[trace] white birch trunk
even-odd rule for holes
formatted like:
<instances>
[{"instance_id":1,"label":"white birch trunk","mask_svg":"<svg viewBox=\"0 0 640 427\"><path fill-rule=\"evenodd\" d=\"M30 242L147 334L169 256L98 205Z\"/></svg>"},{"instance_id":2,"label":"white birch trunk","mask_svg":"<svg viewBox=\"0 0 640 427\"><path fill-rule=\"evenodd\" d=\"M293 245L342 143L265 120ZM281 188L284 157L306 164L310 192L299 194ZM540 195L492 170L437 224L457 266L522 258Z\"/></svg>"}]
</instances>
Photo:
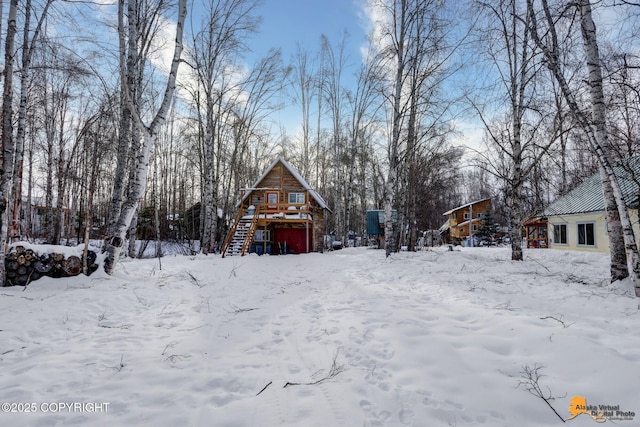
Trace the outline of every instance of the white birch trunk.
<instances>
[{"instance_id":1,"label":"white birch trunk","mask_svg":"<svg viewBox=\"0 0 640 427\"><path fill-rule=\"evenodd\" d=\"M136 209L130 223L128 233L129 238L128 243L127 253L130 258L141 258L143 254L142 253L138 254L136 251L137 233L138 212L137 207Z\"/></svg>"},{"instance_id":2,"label":"white birch trunk","mask_svg":"<svg viewBox=\"0 0 640 427\"><path fill-rule=\"evenodd\" d=\"M609 156L610 147L606 121L606 116L602 77L595 25L592 18L590 2L586 0L580 0L581 24L582 33L587 61L589 87L592 103L592 120L595 131L595 136L602 146L605 155ZM603 193L606 217L608 223L611 264L610 272L612 281L626 278L633 267L627 269L628 257L626 253L624 231L612 186L607 177L607 173L604 167L600 166L600 174L602 178Z\"/></svg>"},{"instance_id":3,"label":"white birch trunk","mask_svg":"<svg viewBox=\"0 0 640 427\"><path fill-rule=\"evenodd\" d=\"M389 159L389 170L385 187L385 202L384 206L385 214L385 251L387 258L391 252L397 250L393 225L392 213L396 195L398 175L398 153L400 141L401 121L402 121L401 110L402 94L405 66L405 37L407 29L405 20L407 11L406 10L407 6L405 0L400 0L400 17L396 17L399 32L396 47L396 71L394 87L393 104L393 117L392 132L390 144L388 151Z\"/></svg>"},{"instance_id":4,"label":"white birch trunk","mask_svg":"<svg viewBox=\"0 0 640 427\"><path fill-rule=\"evenodd\" d=\"M8 174L11 169L13 145L12 108L13 87L12 83L13 75L14 47L15 35L17 31L16 20L17 14L18 0L11 0L9 8L8 25L5 47L5 61L3 74L4 80L2 110L2 156L0 177L0 280L2 285L6 285L5 262L7 227L6 215L7 205L7 189Z\"/></svg>"},{"instance_id":5,"label":"white birch trunk","mask_svg":"<svg viewBox=\"0 0 640 427\"><path fill-rule=\"evenodd\" d=\"M22 67L20 81L20 96L16 137L15 144L14 170L13 177L13 203L11 215L10 236L13 239L18 239L24 234L22 225L20 221L20 217L22 198L23 170L23 164L25 140L26 116L29 84L28 83L31 76L31 58L45 18L49 8L54 0L47 0L32 36L30 32L31 0L28 0L25 6L26 14L23 32Z\"/></svg>"},{"instance_id":6,"label":"white birch trunk","mask_svg":"<svg viewBox=\"0 0 640 427\"><path fill-rule=\"evenodd\" d=\"M133 115L135 124L143 135L143 146L140 155L136 157L135 172L135 179L131 186L128 197L123 204L121 214L116 227L115 233L108 240L105 250L107 254L105 262L105 270L108 274L112 273L118 261L126 235L127 230L138 206L139 201L143 197L147 179L150 155L159 131L166 119L176 87L176 81L183 45L182 40L184 23L187 13L186 0L179 0L179 11L176 29L175 49L162 103L156 115L149 126L144 125L138 111L134 108L132 100L128 99L129 108ZM127 97L130 92L126 86L124 75L122 80L124 85L122 91ZM119 25L121 41L122 37L122 25ZM121 43L121 58L122 54L122 42Z\"/></svg>"},{"instance_id":7,"label":"white birch trunk","mask_svg":"<svg viewBox=\"0 0 640 427\"><path fill-rule=\"evenodd\" d=\"M209 94L207 97L207 120L204 149L205 153L204 182L204 188L200 212L202 224L202 234L201 249L204 254L212 252L214 248L214 223L216 219L214 210L216 209L215 200L215 187L217 184L214 173L215 167L214 133L212 129L213 125L213 116L214 103Z\"/></svg>"},{"instance_id":8,"label":"white birch trunk","mask_svg":"<svg viewBox=\"0 0 640 427\"><path fill-rule=\"evenodd\" d=\"M208 185L206 187L202 198L201 211L203 228L202 226L202 238L201 247L202 253L206 255L214 252L214 234L213 230L214 226L214 214L215 204L213 198L213 193L211 180L207 180Z\"/></svg>"},{"instance_id":9,"label":"white birch trunk","mask_svg":"<svg viewBox=\"0 0 640 427\"><path fill-rule=\"evenodd\" d=\"M513 170L511 178L511 190L512 202L510 212L510 236L513 261L523 261L523 255L521 231L521 223L523 219L522 206L522 188L524 180L523 163L522 129L524 112L527 107L525 99L526 88L530 83L530 78L527 74L528 66L531 57L529 49L529 34L528 21L524 22L524 34L521 44L521 50L518 54L519 35L516 2L511 2L512 17L511 27L513 31L510 35L512 42L511 60L513 64L511 68L510 76L512 111L512 129L511 154L513 162Z\"/></svg>"},{"instance_id":10,"label":"white birch trunk","mask_svg":"<svg viewBox=\"0 0 640 427\"><path fill-rule=\"evenodd\" d=\"M12 209L9 222L9 237L11 241L17 241L21 235L20 213L22 198L22 190L24 143L25 135L26 110L28 87L27 83L30 76L29 63L29 39L31 8L31 1L27 0L25 6L26 12L23 33L22 67L20 91L20 98L18 112L18 119L15 143L13 177L13 192L12 196L13 200Z\"/></svg>"},{"instance_id":11,"label":"white birch trunk","mask_svg":"<svg viewBox=\"0 0 640 427\"><path fill-rule=\"evenodd\" d=\"M547 21L550 25L549 30L552 41L551 51L540 39L537 33L536 19L533 7L533 0L527 0L528 9L531 16L532 34L536 43L541 49L547 61L547 66L554 75L560 87L574 117L585 133L592 148L597 155L601 165L610 184L620 218L620 224L622 228L627 258L628 268L634 284L636 296L640 297L640 266L637 247L628 211L624 202L618 181L607 153L600 139L601 135L597 134L587 116L580 108L573 93L569 87L558 63L557 36L555 32L554 23L545 0L542 1ZM590 3L586 0L580 0L580 10L582 17L582 30L590 34L584 38L590 72L590 80L598 76L592 72L599 72L600 65L597 55L597 42L595 36L595 26L592 21ZM599 104L604 98L598 98L597 89L590 85L594 104ZM602 130L606 132L606 126Z\"/></svg>"}]
</instances>

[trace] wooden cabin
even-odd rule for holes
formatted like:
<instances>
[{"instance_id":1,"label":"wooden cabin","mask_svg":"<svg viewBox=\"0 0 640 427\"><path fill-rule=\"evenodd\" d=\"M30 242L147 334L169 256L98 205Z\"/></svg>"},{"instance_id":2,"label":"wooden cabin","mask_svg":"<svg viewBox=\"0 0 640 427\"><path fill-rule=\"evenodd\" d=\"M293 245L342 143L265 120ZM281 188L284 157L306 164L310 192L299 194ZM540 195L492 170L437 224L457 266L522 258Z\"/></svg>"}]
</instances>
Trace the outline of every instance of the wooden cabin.
<instances>
[{"instance_id":1,"label":"wooden cabin","mask_svg":"<svg viewBox=\"0 0 640 427\"><path fill-rule=\"evenodd\" d=\"M444 213L443 215L447 216L447 222L442 226L440 230L443 235L448 231L447 241L450 243L459 243L473 235L479 230L486 215L491 212L491 198L479 200L459 206Z\"/></svg>"},{"instance_id":2,"label":"wooden cabin","mask_svg":"<svg viewBox=\"0 0 640 427\"><path fill-rule=\"evenodd\" d=\"M325 228L325 217L329 209L325 201L284 158L279 157L271 164L260 178L249 188L241 189L238 212L231 226L222 248L222 256L243 255L254 252L258 254L292 254L323 251Z\"/></svg>"}]
</instances>

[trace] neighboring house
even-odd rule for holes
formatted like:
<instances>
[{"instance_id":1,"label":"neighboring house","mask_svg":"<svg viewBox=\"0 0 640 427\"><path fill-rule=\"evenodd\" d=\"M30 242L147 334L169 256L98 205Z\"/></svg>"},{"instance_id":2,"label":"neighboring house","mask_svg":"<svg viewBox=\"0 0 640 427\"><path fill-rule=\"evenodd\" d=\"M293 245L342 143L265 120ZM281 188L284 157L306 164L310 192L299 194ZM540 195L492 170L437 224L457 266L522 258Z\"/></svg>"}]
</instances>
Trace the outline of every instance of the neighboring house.
<instances>
[{"instance_id":1,"label":"neighboring house","mask_svg":"<svg viewBox=\"0 0 640 427\"><path fill-rule=\"evenodd\" d=\"M568 249L605 252L609 252L609 243L600 175L595 174L571 191L558 199L544 210L539 216L548 222L549 247L560 249ZM621 165L614 168L633 225L634 233L638 237L638 222L640 167L640 156L626 161Z\"/></svg>"},{"instance_id":2,"label":"neighboring house","mask_svg":"<svg viewBox=\"0 0 640 427\"><path fill-rule=\"evenodd\" d=\"M478 232L482 226L482 222L486 216L491 213L491 198L487 198L479 200L457 207L446 212L443 215L447 216L447 221L440 229L440 231L446 241L450 243L459 243Z\"/></svg>"},{"instance_id":3,"label":"neighboring house","mask_svg":"<svg viewBox=\"0 0 640 427\"><path fill-rule=\"evenodd\" d=\"M366 214L366 227L369 243L378 247L379 248L385 248L385 210L369 210ZM393 224L397 224L398 220L398 215L397 210L393 209L391 214Z\"/></svg>"},{"instance_id":4,"label":"neighboring house","mask_svg":"<svg viewBox=\"0 0 640 427\"><path fill-rule=\"evenodd\" d=\"M251 252L275 254L294 253L323 252L326 213L329 209L325 201L284 158L278 157L267 169L252 187L241 190L238 213L232 225L222 248L222 255L244 255Z\"/></svg>"},{"instance_id":5,"label":"neighboring house","mask_svg":"<svg viewBox=\"0 0 640 427\"><path fill-rule=\"evenodd\" d=\"M55 219L58 208L54 207L46 207L44 198L38 197L32 197L31 199L23 198L20 208L20 238L27 239L37 239L50 238L51 231L53 227L52 223ZM70 209L64 206L61 210L58 218L61 225L62 234L65 235L67 232L73 234L75 230L71 230L71 222ZM17 237L18 233L14 227L10 225L8 234L12 237Z\"/></svg>"}]
</instances>

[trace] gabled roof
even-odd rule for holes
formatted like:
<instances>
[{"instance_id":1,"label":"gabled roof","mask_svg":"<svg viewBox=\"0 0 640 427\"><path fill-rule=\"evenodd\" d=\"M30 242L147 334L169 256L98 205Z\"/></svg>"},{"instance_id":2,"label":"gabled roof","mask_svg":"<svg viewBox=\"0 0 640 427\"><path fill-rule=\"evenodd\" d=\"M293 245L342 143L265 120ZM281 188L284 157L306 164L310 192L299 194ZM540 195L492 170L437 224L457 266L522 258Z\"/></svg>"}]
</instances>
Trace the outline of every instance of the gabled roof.
<instances>
[{"instance_id":1,"label":"gabled roof","mask_svg":"<svg viewBox=\"0 0 640 427\"><path fill-rule=\"evenodd\" d=\"M466 208L473 205L489 200L491 200L491 198L486 198L484 199L477 200L473 202L472 202L459 206L444 213L443 215L448 215L452 213L461 209Z\"/></svg>"},{"instance_id":2,"label":"gabled roof","mask_svg":"<svg viewBox=\"0 0 640 427\"><path fill-rule=\"evenodd\" d=\"M599 173L593 175L564 196L561 197L551 204L542 212L541 216L547 216L577 214L604 211L604 200L602 190L602 181ZM640 171L640 157L634 157L626 160L614 167L614 172L618 180L625 204L629 208L636 209L640 207L639 193Z\"/></svg>"},{"instance_id":3,"label":"gabled roof","mask_svg":"<svg viewBox=\"0 0 640 427\"><path fill-rule=\"evenodd\" d=\"M243 201L247 199L253 190L257 189L259 184L278 163L281 163L309 193L323 209L330 209L324 200L306 181L293 166L292 166L281 156L272 162L272 163L265 171L248 190L243 197Z\"/></svg>"}]
</instances>

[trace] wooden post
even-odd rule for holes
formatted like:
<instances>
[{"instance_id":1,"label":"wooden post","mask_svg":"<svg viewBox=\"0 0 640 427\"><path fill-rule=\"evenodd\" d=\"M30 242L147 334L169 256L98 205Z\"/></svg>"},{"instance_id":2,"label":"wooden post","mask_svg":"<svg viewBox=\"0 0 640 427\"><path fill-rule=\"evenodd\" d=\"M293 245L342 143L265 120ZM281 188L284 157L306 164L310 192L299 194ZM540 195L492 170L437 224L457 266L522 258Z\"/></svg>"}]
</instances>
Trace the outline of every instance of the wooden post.
<instances>
[{"instance_id":1,"label":"wooden post","mask_svg":"<svg viewBox=\"0 0 640 427\"><path fill-rule=\"evenodd\" d=\"M474 247L474 242L472 236L472 232L473 212L473 208L472 204L470 204L469 211L470 215L469 226L469 232L470 246L473 247Z\"/></svg>"}]
</instances>

